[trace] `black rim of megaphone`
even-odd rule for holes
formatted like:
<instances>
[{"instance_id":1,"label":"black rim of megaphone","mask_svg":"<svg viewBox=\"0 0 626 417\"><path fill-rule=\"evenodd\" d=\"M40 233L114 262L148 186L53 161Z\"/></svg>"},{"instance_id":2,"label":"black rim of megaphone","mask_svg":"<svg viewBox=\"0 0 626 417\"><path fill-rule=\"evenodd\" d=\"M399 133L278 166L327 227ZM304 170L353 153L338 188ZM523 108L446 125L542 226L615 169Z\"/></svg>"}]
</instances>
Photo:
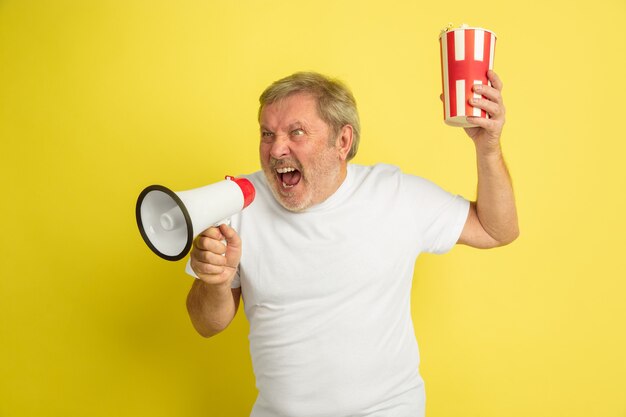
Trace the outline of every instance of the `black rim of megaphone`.
<instances>
[{"instance_id":1,"label":"black rim of megaphone","mask_svg":"<svg viewBox=\"0 0 626 417\"><path fill-rule=\"evenodd\" d=\"M136 208L136 218L140 233L147 246L156 254L162 258L171 261L177 261L185 257L191 248L193 240L193 230L191 218L181 199L174 192L163 186L159 185L152 185L143 189L138 198ZM185 247L179 254L172 256L161 253L152 243L146 234L141 217L141 206L144 199L150 191L160 191L165 193L173 199L181 210L184 216L187 227L187 241Z\"/></svg>"}]
</instances>

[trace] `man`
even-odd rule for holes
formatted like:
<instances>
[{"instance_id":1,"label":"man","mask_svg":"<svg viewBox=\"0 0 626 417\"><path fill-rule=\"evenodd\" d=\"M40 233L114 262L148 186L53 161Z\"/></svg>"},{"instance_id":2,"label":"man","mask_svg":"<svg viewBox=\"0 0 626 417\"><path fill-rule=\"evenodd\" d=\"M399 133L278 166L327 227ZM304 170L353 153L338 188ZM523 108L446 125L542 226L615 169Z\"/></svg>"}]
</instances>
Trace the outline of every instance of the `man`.
<instances>
[{"instance_id":1,"label":"man","mask_svg":"<svg viewBox=\"0 0 626 417\"><path fill-rule=\"evenodd\" d=\"M491 70L488 75L491 84L473 87L482 97L471 104L490 113L490 119L470 118L478 127L465 129L476 147L478 171L478 201L472 202L446 192L425 179L401 173L397 168L385 164L368 167L348 163L358 149L360 129L355 100L344 84L315 73L297 73L273 83L260 97L260 156L262 171L249 176L258 193L254 204L232 219L232 227L210 228L195 240L189 264L197 278L188 295L187 306L194 327L206 338L223 331L233 319L243 296L246 315L250 323L250 348L259 394L252 412L252 417L297 416L383 416L412 417L424 415L424 386L418 370L419 355L411 319L410 298L415 258L422 252L444 253L458 243L484 249L508 244L518 236L517 218L511 182L501 153L500 140L505 114L501 93L502 82Z\"/></svg>"}]
</instances>

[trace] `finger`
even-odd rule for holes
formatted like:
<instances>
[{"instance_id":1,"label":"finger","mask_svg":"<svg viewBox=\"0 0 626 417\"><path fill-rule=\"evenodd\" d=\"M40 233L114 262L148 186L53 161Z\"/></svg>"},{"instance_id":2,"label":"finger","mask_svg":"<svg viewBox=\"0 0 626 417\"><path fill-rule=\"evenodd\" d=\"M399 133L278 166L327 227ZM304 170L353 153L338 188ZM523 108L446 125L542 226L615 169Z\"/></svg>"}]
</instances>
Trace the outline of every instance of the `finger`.
<instances>
[{"instance_id":1,"label":"finger","mask_svg":"<svg viewBox=\"0 0 626 417\"><path fill-rule=\"evenodd\" d=\"M209 251L220 255L225 253L227 248L222 241L223 237L219 241L218 238L222 236L216 237L210 237L204 234L201 234L195 239L194 243L194 247L201 251Z\"/></svg>"},{"instance_id":2,"label":"finger","mask_svg":"<svg viewBox=\"0 0 626 417\"><path fill-rule=\"evenodd\" d=\"M191 254L191 258L196 262L210 264L218 266L226 266L226 261L225 257L221 254L215 253L213 252L194 249Z\"/></svg>"},{"instance_id":3,"label":"finger","mask_svg":"<svg viewBox=\"0 0 626 417\"><path fill-rule=\"evenodd\" d=\"M474 107L481 109L485 111L489 114L491 118L498 119L503 119L505 112L504 106L489 100L480 98L469 98L469 104Z\"/></svg>"},{"instance_id":4,"label":"finger","mask_svg":"<svg viewBox=\"0 0 626 417\"><path fill-rule=\"evenodd\" d=\"M474 93L478 94L494 102L501 104L503 103L502 98L500 91L493 87L488 85L476 84L472 87Z\"/></svg>"},{"instance_id":5,"label":"finger","mask_svg":"<svg viewBox=\"0 0 626 417\"><path fill-rule=\"evenodd\" d=\"M220 229L227 243L225 256L227 263L226 262L227 267L236 268L240 261L242 253L242 247L241 240L235 229L225 224L220 225Z\"/></svg>"},{"instance_id":6,"label":"finger","mask_svg":"<svg viewBox=\"0 0 626 417\"><path fill-rule=\"evenodd\" d=\"M503 84L499 76L492 70L488 70L487 75L487 76L493 87L497 89L498 91L502 91L503 87Z\"/></svg>"},{"instance_id":7,"label":"finger","mask_svg":"<svg viewBox=\"0 0 626 417\"><path fill-rule=\"evenodd\" d=\"M215 265L201 262L197 262L192 260L191 265L192 269L198 276L203 275L218 275L222 274L225 270L224 266Z\"/></svg>"},{"instance_id":8,"label":"finger","mask_svg":"<svg viewBox=\"0 0 626 417\"><path fill-rule=\"evenodd\" d=\"M494 119L490 119L479 117L471 116L466 117L468 122L481 128L493 135L498 136L502 129L503 123Z\"/></svg>"},{"instance_id":9,"label":"finger","mask_svg":"<svg viewBox=\"0 0 626 417\"><path fill-rule=\"evenodd\" d=\"M201 235L203 235L212 239L218 240L222 240L224 239L219 228L220 227L212 226L201 233Z\"/></svg>"},{"instance_id":10,"label":"finger","mask_svg":"<svg viewBox=\"0 0 626 417\"><path fill-rule=\"evenodd\" d=\"M226 224L221 224L219 228L222 235L224 240L226 240L228 247L233 248L241 248L241 241L235 229Z\"/></svg>"}]
</instances>

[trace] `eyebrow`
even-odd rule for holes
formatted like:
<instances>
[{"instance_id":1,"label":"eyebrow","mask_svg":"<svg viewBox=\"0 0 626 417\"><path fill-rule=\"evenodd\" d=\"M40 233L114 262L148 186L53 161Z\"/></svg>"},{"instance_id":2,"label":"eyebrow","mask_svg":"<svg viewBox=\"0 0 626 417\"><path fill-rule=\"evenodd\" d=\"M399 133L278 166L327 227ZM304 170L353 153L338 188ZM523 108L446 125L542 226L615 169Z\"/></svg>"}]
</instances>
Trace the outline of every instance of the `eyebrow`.
<instances>
[{"instance_id":1,"label":"eyebrow","mask_svg":"<svg viewBox=\"0 0 626 417\"><path fill-rule=\"evenodd\" d=\"M292 130L298 128L304 128L308 125L304 122L299 120L295 120L297 121L292 122L287 125L287 130ZM273 130L269 128L262 124L260 124L260 130L262 131L266 131L273 132Z\"/></svg>"}]
</instances>

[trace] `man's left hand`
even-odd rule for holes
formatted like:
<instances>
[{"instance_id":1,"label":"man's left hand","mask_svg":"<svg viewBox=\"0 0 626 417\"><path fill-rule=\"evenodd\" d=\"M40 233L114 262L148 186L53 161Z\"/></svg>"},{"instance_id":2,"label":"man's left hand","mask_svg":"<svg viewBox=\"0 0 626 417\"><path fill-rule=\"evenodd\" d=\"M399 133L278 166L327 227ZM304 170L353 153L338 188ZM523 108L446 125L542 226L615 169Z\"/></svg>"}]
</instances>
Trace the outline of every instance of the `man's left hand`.
<instances>
[{"instance_id":1,"label":"man's left hand","mask_svg":"<svg viewBox=\"0 0 626 417\"><path fill-rule=\"evenodd\" d=\"M482 98L473 98L468 102L474 107L479 108L487 112L490 118L484 118L468 116L467 120L471 123L478 126L474 127L465 128L466 133L474 142L477 148L487 151L498 150L500 145L500 138L505 120L505 109L501 92L503 87L503 83L494 71L489 70L487 76L492 86L475 84L473 90L476 94L480 94Z\"/></svg>"}]
</instances>

